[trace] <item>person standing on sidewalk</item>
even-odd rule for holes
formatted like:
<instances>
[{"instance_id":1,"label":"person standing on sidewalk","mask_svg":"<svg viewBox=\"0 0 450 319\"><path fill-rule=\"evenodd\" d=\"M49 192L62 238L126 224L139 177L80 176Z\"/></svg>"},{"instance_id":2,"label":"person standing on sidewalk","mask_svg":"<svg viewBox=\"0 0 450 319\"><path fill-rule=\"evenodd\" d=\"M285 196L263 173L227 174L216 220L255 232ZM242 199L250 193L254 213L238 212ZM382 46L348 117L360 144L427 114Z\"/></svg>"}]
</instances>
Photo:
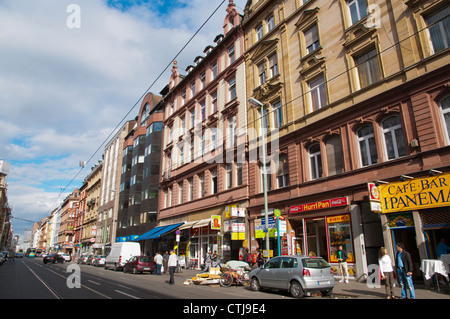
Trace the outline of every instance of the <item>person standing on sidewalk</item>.
<instances>
[{"instance_id":1,"label":"person standing on sidewalk","mask_svg":"<svg viewBox=\"0 0 450 319\"><path fill-rule=\"evenodd\" d=\"M410 255L404 248L403 243L399 242L396 245L397 252L395 258L396 264L396 268L399 282L401 287L401 291L402 299L407 299L407 288L409 291L411 299L415 299L415 293L413 284L412 279L413 263Z\"/></svg>"},{"instance_id":2,"label":"person standing on sidewalk","mask_svg":"<svg viewBox=\"0 0 450 319\"><path fill-rule=\"evenodd\" d=\"M348 256L346 251L344 250L342 245L341 244L338 248L337 255L337 259L339 263L339 267L341 274L342 277L340 281L338 282L343 282L348 283L348 276L349 278L347 260Z\"/></svg>"},{"instance_id":3,"label":"person standing on sidewalk","mask_svg":"<svg viewBox=\"0 0 450 319\"><path fill-rule=\"evenodd\" d=\"M172 285L175 284L174 278L174 274L177 266L177 257L175 253L171 250L170 252L170 256L168 262L170 277L169 285L170 284Z\"/></svg>"},{"instance_id":4,"label":"person standing on sidewalk","mask_svg":"<svg viewBox=\"0 0 450 319\"><path fill-rule=\"evenodd\" d=\"M156 268L155 271L155 275L161 275L161 271L163 260L163 258L159 252L157 252L154 258Z\"/></svg>"},{"instance_id":5,"label":"person standing on sidewalk","mask_svg":"<svg viewBox=\"0 0 450 319\"><path fill-rule=\"evenodd\" d=\"M164 274L167 274L168 270L168 261L170 256L168 251L167 250L163 256L163 260Z\"/></svg>"},{"instance_id":6,"label":"person standing on sidewalk","mask_svg":"<svg viewBox=\"0 0 450 319\"><path fill-rule=\"evenodd\" d=\"M378 254L378 261L380 269L380 274L382 279L385 280L386 290L386 298L389 299L393 299L395 298L394 291L394 270L392 264L391 258L389 256L385 247L381 247Z\"/></svg>"}]
</instances>

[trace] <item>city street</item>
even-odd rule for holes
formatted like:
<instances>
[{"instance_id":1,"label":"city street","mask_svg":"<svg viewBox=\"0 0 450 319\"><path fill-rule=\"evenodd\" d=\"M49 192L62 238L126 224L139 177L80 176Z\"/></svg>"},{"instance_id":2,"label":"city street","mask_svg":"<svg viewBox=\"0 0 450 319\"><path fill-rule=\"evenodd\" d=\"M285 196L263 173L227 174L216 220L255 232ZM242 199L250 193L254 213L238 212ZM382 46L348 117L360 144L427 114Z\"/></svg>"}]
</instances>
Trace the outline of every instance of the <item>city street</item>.
<instances>
[{"instance_id":1,"label":"city street","mask_svg":"<svg viewBox=\"0 0 450 319\"><path fill-rule=\"evenodd\" d=\"M286 292L272 291L254 292L247 287L235 286L224 288L217 285L211 286L190 284L185 286L183 283L197 274L199 270L182 270L182 273L175 273L175 285L168 285L169 275L134 274L119 272L89 265L78 265L72 262L61 264L44 264L41 258L23 258L0 265L0 299L150 299L154 300L171 299L189 299L198 301L206 299L239 300L254 300L275 302L294 299ZM330 297L310 296L303 299L309 300L334 299L384 299L384 286L377 288L370 288L365 283L351 282L348 284L336 282L335 288ZM440 292L436 289L428 290L422 285L416 285L416 299L450 299L449 287L441 287ZM79 287L74 287L76 281L74 269L79 269ZM400 287L395 287L396 296L400 297Z\"/></svg>"}]
</instances>

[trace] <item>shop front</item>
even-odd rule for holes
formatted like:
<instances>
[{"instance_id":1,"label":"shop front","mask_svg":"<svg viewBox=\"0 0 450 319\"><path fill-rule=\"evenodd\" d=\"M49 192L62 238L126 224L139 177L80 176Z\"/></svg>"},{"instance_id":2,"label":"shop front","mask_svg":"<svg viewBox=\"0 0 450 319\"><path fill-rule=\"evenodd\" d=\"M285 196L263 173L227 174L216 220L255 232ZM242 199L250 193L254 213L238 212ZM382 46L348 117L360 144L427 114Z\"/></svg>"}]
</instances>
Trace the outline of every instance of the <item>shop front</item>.
<instances>
[{"instance_id":1,"label":"shop front","mask_svg":"<svg viewBox=\"0 0 450 319\"><path fill-rule=\"evenodd\" d=\"M383 233L386 245L389 249L392 256L396 253L395 243L403 242L405 248L411 255L414 264L413 277L421 277L420 262L424 259L438 259L437 252L437 246L442 239L450 242L450 174L443 173L436 176L431 176L412 178L406 181L392 182L380 185L369 183L369 193L372 204L372 211L381 213L382 223L387 225ZM375 197L370 190L375 187Z\"/></svg>"},{"instance_id":2,"label":"shop front","mask_svg":"<svg viewBox=\"0 0 450 319\"><path fill-rule=\"evenodd\" d=\"M297 255L306 255L319 256L323 258L331 264L334 273L338 274L338 268L337 252L340 245L347 253L348 257L347 261L350 276L355 276L356 272L355 265L356 261L353 236L351 215L349 212L349 202L348 197L342 197L333 199L293 206L289 209L289 240L290 253Z\"/></svg>"}]
</instances>

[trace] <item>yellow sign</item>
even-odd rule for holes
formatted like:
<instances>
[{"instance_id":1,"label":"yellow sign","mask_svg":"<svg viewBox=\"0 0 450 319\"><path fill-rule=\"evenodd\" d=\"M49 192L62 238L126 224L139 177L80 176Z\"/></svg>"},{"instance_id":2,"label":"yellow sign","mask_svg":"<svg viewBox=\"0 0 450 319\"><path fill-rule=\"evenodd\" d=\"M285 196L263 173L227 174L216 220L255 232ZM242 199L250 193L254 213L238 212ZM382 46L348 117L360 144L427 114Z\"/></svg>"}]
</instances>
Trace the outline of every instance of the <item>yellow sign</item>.
<instances>
[{"instance_id":1,"label":"yellow sign","mask_svg":"<svg viewBox=\"0 0 450 319\"><path fill-rule=\"evenodd\" d=\"M211 229L214 230L220 230L221 228L221 216L219 215L212 215L211 218Z\"/></svg>"},{"instance_id":2,"label":"yellow sign","mask_svg":"<svg viewBox=\"0 0 450 319\"><path fill-rule=\"evenodd\" d=\"M412 179L404 182L400 182L385 184L378 186L381 197L381 212L384 213L400 212L404 211L450 206L450 173L438 176Z\"/></svg>"},{"instance_id":3,"label":"yellow sign","mask_svg":"<svg viewBox=\"0 0 450 319\"><path fill-rule=\"evenodd\" d=\"M348 214L344 215L342 215L327 217L327 222L328 224L332 223L336 223L349 222L350 220L350 215Z\"/></svg>"}]
</instances>

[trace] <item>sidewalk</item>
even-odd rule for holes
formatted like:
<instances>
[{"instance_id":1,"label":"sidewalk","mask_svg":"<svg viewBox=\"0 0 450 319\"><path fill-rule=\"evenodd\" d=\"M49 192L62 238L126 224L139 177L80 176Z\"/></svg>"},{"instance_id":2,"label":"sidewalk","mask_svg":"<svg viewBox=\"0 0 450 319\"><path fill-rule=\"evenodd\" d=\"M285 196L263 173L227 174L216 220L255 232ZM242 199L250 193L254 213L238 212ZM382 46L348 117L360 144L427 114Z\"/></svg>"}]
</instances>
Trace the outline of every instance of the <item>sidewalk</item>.
<instances>
[{"instance_id":1,"label":"sidewalk","mask_svg":"<svg viewBox=\"0 0 450 319\"><path fill-rule=\"evenodd\" d=\"M334 290L331 297L335 299L385 299L385 287L382 282L379 288L374 287L372 288L368 286L365 282L358 282L355 280L350 280L349 283L340 283L339 281L340 277L337 277ZM414 282L416 299L450 299L450 285L440 285L440 293L437 289L436 285L433 286L431 290L426 288L424 282ZM182 269L182 273L175 273L175 280L177 284L180 284L186 280L190 279L200 273L203 273L199 270L193 269ZM394 289L396 297L401 298L401 289L397 284ZM167 280L169 279L168 275L161 276ZM205 289L210 287L204 285Z\"/></svg>"}]
</instances>

